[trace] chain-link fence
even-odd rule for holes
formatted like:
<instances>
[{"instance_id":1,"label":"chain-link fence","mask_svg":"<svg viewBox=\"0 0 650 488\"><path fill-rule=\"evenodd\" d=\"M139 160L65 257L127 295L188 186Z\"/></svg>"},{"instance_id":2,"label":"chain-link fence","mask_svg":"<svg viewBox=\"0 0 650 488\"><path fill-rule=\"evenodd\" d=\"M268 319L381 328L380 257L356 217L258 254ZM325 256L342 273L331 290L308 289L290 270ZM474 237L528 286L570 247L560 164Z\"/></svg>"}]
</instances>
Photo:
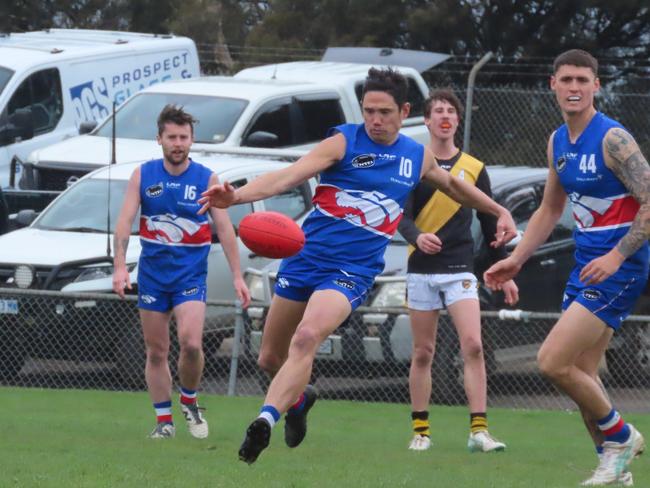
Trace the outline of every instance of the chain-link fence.
<instances>
[{"instance_id":1,"label":"chain-link fence","mask_svg":"<svg viewBox=\"0 0 650 488\"><path fill-rule=\"evenodd\" d=\"M552 90L481 84L480 76L473 97L472 119L469 150L475 156L488 164L517 165L545 167L547 142L550 135L563 121ZM201 44L198 48L203 74L233 74L244 68L258 65L293 61L320 60L325 51L314 49L288 49ZM618 92L602 89L596 100L597 108L609 116L619 121L633 134L645 155L650 158L650 125L646 115L650 109L650 95ZM442 64L422 74L431 85L437 87L441 81L453 77L445 75L446 64ZM466 96L466 86L457 84L454 88L464 104ZM462 125L457 134L457 144L462 147L464 133ZM231 55L226 57L215 55L225 49ZM545 79L548 75L542 70L538 77ZM549 75L551 67L547 66Z\"/></svg>"},{"instance_id":2,"label":"chain-link fence","mask_svg":"<svg viewBox=\"0 0 650 488\"><path fill-rule=\"evenodd\" d=\"M81 295L0 288L0 384L52 388L86 388L112 390L143 390L145 355L135 298L124 300L108 295ZM323 398L408 403L408 372L411 349L410 327L406 310L362 307L322 344L313 371L313 379ZM557 318L558 314L483 312L484 352L488 374L489 405L502 407L556 409L573 408L573 404L538 373L534 360L540 344ZM233 305L225 302L209 304L204 337L206 363L201 390L218 394L263 395L269 381L256 364L266 306L254 305L244 314ZM601 368L601 375L615 403L624 411L650 412L650 317L630 317L613 340ZM444 313L439 326L437 350L433 368L432 402L436 404L464 404L463 369L456 332ZM173 339L171 349L173 375L179 346Z\"/></svg>"}]
</instances>

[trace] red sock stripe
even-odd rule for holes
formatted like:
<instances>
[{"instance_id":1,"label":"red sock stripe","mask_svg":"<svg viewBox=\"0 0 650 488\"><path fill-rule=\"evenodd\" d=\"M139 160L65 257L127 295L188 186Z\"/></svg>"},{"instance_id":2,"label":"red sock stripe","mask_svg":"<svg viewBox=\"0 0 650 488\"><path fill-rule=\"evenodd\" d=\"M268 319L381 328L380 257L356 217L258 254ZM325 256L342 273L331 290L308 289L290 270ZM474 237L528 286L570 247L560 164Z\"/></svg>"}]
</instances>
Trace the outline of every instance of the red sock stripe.
<instances>
[{"instance_id":1,"label":"red sock stripe","mask_svg":"<svg viewBox=\"0 0 650 488\"><path fill-rule=\"evenodd\" d=\"M194 404L197 402L197 397L188 397L184 395L181 394L180 398L180 402L185 405L189 405Z\"/></svg>"},{"instance_id":2,"label":"red sock stripe","mask_svg":"<svg viewBox=\"0 0 650 488\"><path fill-rule=\"evenodd\" d=\"M172 423L172 416L171 414L167 414L165 415L161 415L157 416L157 422L160 423L164 422L168 423Z\"/></svg>"},{"instance_id":3,"label":"red sock stripe","mask_svg":"<svg viewBox=\"0 0 650 488\"><path fill-rule=\"evenodd\" d=\"M605 436L611 436L616 434L620 432L623 428L625 424L622 418L619 418L619 420L615 425L608 429L602 431Z\"/></svg>"},{"instance_id":4,"label":"red sock stripe","mask_svg":"<svg viewBox=\"0 0 650 488\"><path fill-rule=\"evenodd\" d=\"M300 406L304 400L305 397L304 392L303 392L299 398L290 408L296 408L300 407Z\"/></svg>"}]
</instances>

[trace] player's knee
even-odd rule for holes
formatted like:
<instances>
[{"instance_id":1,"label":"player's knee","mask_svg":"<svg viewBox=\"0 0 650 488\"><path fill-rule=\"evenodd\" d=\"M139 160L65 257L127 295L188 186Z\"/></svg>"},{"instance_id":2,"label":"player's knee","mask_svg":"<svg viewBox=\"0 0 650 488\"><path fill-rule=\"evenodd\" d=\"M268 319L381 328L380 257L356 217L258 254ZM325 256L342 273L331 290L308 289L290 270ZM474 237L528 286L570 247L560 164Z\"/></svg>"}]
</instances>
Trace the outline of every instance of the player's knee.
<instances>
[{"instance_id":1,"label":"player's knee","mask_svg":"<svg viewBox=\"0 0 650 488\"><path fill-rule=\"evenodd\" d=\"M146 353L147 361L151 366L157 367L167 363L168 359L168 351L166 348L156 347L147 347Z\"/></svg>"},{"instance_id":2,"label":"player's knee","mask_svg":"<svg viewBox=\"0 0 650 488\"><path fill-rule=\"evenodd\" d=\"M307 327L302 327L297 329L292 339L290 349L298 353L305 354L316 350L321 340L319 334Z\"/></svg>"},{"instance_id":3,"label":"player's knee","mask_svg":"<svg viewBox=\"0 0 650 488\"><path fill-rule=\"evenodd\" d=\"M430 368L433 360L434 352L434 344L424 344L420 345L417 345L413 347L412 361L417 367L424 368Z\"/></svg>"},{"instance_id":4,"label":"player's knee","mask_svg":"<svg viewBox=\"0 0 650 488\"><path fill-rule=\"evenodd\" d=\"M462 348L462 353L464 360L472 360L479 359L483 357L483 347L480 339L471 338L465 341Z\"/></svg>"},{"instance_id":5,"label":"player's knee","mask_svg":"<svg viewBox=\"0 0 650 488\"><path fill-rule=\"evenodd\" d=\"M197 361L201 358L202 352L202 347L200 341L187 341L180 344L181 353L187 360L192 361Z\"/></svg>"},{"instance_id":6,"label":"player's knee","mask_svg":"<svg viewBox=\"0 0 650 488\"><path fill-rule=\"evenodd\" d=\"M537 361L538 367L542 375L552 380L561 380L569 375L570 367L563 364L551 355L541 349L537 356Z\"/></svg>"}]
</instances>

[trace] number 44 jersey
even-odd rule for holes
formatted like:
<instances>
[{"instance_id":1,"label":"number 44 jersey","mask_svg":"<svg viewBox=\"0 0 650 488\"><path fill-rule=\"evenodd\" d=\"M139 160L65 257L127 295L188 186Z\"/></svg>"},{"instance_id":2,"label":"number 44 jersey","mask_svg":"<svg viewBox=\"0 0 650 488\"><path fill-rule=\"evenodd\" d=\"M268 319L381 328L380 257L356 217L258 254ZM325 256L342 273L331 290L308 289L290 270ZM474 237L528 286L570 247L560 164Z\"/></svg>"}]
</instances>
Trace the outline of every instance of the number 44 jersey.
<instances>
[{"instance_id":1,"label":"number 44 jersey","mask_svg":"<svg viewBox=\"0 0 650 488\"><path fill-rule=\"evenodd\" d=\"M606 166L603 153L603 141L606 134L611 128L620 128L625 130L621 124L609 118L600 112L596 112L589 124L575 142L571 142L566 124L558 128L553 137L553 165L566 192L570 201L576 226L574 233L576 244L576 264L581 268L592 260L609 252L628 231L639 209L639 204L613 172ZM648 259L648 249L647 244L622 264L621 270L636 273L647 273Z\"/></svg>"}]
</instances>

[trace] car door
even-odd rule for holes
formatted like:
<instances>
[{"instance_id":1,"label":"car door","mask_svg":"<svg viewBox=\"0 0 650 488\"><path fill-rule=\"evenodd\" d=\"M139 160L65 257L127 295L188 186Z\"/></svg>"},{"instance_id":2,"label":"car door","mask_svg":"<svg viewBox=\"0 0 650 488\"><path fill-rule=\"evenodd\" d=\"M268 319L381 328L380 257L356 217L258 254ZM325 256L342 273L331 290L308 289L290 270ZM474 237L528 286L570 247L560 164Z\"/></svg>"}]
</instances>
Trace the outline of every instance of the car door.
<instances>
[{"instance_id":1,"label":"car door","mask_svg":"<svg viewBox=\"0 0 650 488\"><path fill-rule=\"evenodd\" d=\"M515 280L519 288L520 300L517 307L525 310L544 311L558 311L558 292L561 299L561 291L557 292L555 276L559 271L560 264L556 255L556 244L551 237L538 248L523 266ZM512 215L518 230L525 231L531 216L540 205L543 192L543 185L536 183L521 184L516 189L509 192L503 202Z\"/></svg>"}]
</instances>

